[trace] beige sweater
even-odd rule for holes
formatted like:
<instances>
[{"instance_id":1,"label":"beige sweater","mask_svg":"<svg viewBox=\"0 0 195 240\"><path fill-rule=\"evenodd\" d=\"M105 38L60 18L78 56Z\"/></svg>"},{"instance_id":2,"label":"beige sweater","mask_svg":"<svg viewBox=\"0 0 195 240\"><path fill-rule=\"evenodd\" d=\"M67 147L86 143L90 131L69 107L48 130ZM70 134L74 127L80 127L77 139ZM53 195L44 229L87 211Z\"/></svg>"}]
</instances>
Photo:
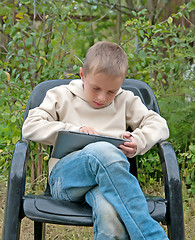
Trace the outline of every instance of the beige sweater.
<instances>
[{"instance_id":1,"label":"beige sweater","mask_svg":"<svg viewBox=\"0 0 195 240\"><path fill-rule=\"evenodd\" d=\"M136 139L137 145L137 154L143 154L159 141L164 140L169 137L169 131L165 120L155 112L147 109L141 101L139 97L134 96L132 92L120 89L112 103L108 106L100 109L93 109L87 101L86 101L81 80L74 80L68 85L62 85L54 88L48 91L44 100L40 106L29 111L28 116L23 125L22 133L24 138L47 145L54 145L58 130L63 129L75 131L79 131L80 127L85 126L91 126L101 135L116 137L122 137L127 128L130 126L132 130L132 136ZM58 160L58 159L50 159L49 166L49 174Z\"/></svg>"}]
</instances>

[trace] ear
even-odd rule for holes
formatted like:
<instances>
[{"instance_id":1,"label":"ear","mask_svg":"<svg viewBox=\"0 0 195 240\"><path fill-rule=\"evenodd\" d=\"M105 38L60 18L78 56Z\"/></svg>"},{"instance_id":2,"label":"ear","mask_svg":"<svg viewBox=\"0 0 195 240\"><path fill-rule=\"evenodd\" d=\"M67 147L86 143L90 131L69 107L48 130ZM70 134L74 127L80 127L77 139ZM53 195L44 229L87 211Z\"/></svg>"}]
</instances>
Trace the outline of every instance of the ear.
<instances>
[{"instance_id":1,"label":"ear","mask_svg":"<svg viewBox=\"0 0 195 240\"><path fill-rule=\"evenodd\" d=\"M80 67L80 76L82 81L84 82L84 73L83 68Z\"/></svg>"}]
</instances>

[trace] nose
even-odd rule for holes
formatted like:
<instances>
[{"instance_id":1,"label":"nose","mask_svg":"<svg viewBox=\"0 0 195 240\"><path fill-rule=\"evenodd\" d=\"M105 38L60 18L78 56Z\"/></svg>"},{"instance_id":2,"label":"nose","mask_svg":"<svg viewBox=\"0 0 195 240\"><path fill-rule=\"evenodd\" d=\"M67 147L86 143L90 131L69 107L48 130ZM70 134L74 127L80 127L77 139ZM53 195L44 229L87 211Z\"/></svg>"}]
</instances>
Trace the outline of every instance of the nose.
<instances>
[{"instance_id":1,"label":"nose","mask_svg":"<svg viewBox=\"0 0 195 240\"><path fill-rule=\"evenodd\" d=\"M98 100L100 103L104 103L106 100L106 94L102 92L98 94Z\"/></svg>"}]
</instances>

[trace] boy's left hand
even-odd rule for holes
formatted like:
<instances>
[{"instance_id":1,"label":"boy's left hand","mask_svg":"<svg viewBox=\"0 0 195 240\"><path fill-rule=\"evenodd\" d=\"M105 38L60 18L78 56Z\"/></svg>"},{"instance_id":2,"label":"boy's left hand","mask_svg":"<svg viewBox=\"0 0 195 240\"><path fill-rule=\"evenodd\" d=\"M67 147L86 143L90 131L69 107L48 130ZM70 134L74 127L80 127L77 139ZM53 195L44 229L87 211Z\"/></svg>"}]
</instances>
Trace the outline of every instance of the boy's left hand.
<instances>
[{"instance_id":1,"label":"boy's left hand","mask_svg":"<svg viewBox=\"0 0 195 240\"><path fill-rule=\"evenodd\" d=\"M130 142L124 142L124 144L122 144L119 146L122 151L126 156L127 157L132 157L136 154L137 150L137 144L135 138L129 133L131 132L125 132L125 134L123 136L124 139L128 139L132 141Z\"/></svg>"}]
</instances>

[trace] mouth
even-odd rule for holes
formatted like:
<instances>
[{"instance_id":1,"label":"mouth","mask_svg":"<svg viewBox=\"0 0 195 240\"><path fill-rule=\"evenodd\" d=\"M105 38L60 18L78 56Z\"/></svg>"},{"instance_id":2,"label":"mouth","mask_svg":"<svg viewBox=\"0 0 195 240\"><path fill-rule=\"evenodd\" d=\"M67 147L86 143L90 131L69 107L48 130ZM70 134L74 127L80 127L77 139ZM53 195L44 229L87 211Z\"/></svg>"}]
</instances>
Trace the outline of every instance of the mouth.
<instances>
[{"instance_id":1,"label":"mouth","mask_svg":"<svg viewBox=\"0 0 195 240\"><path fill-rule=\"evenodd\" d=\"M98 107L103 107L104 105L104 104L94 101L93 103Z\"/></svg>"}]
</instances>

